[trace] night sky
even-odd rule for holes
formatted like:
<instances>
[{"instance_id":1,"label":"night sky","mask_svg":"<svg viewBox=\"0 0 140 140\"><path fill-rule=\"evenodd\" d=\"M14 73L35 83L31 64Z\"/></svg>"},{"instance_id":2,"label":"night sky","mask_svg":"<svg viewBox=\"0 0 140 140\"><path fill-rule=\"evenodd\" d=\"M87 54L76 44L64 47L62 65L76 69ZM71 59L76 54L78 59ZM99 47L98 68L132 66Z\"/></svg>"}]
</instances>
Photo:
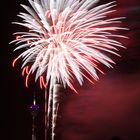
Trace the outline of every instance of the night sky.
<instances>
[{"instance_id":1,"label":"night sky","mask_svg":"<svg viewBox=\"0 0 140 140\"><path fill-rule=\"evenodd\" d=\"M118 6L116 15L128 17L121 23L125 27L129 28L129 31L125 31L123 34L129 37L129 39L124 39L123 42L127 49L120 49L121 57L112 58L117 62L113 69L109 69L105 68L105 75L100 75L99 73L100 80L93 85L86 80L82 87L76 84L76 87L79 94L74 94L71 90L67 89L62 99L56 131L56 140L111 140L112 136L117 136L124 140L140 140L140 0L117 0ZM1 96L0 100L1 106L1 118L0 125L1 129L0 136L0 140L31 140L31 130L32 120L29 108L32 103L34 91L36 94L36 99L40 108L36 120L37 140L44 140L44 134L44 90L40 90L37 85L33 84L32 80L29 88L25 88L24 79L21 75L20 64L13 68L12 65L12 61L17 56L13 52L14 44L10 45L8 43L14 39L13 33L21 29L21 27L10 23L14 21L19 21L17 14L22 11L24 11L20 6L20 4L28 4L27 0L12 0L10 1L4 1L1 5L1 33L0 48L1 52L0 59L1 69L0 67L1 85ZM109 0L101 0L101 3L111 2Z\"/></svg>"}]
</instances>

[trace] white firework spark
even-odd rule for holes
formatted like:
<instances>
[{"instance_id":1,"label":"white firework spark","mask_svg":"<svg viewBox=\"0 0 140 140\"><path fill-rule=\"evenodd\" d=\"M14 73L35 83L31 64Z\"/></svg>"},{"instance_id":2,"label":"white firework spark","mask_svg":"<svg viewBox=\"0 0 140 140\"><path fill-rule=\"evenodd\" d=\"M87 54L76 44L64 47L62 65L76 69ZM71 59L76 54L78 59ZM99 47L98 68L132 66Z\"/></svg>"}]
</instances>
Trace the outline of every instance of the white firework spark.
<instances>
[{"instance_id":1,"label":"white firework spark","mask_svg":"<svg viewBox=\"0 0 140 140\"><path fill-rule=\"evenodd\" d=\"M18 56L16 60L22 58L23 62L22 68L28 67L29 71L28 76L33 73L36 73L35 82L41 75L45 80L46 85L50 81L51 85L53 85L57 82L61 83L65 87L68 85L71 89L75 90L73 84L72 84L75 77L78 81L81 86L84 82L84 78L90 80L82 71L82 69L88 73L95 81L99 79L97 71L103 72L98 68L98 63L103 64L110 68L114 62L103 52L108 52L117 55L118 47L124 47L122 43L114 39L114 37L124 37L124 36L112 33L112 31L123 30L127 28L122 28L116 25L116 23L120 23L121 17L114 18L108 19L107 16L110 13L115 12L111 9L116 5L115 1L95 7L95 5L99 0L28 0L33 8L23 5L22 6L28 13L19 13L19 16L24 20L21 22L13 22L15 23L29 28L29 32L20 32L14 33L21 36L12 42L16 42L18 46L15 50L23 49L24 51ZM33 65L28 66L29 63ZM115 26L112 26L113 23Z\"/></svg>"},{"instance_id":2,"label":"white firework spark","mask_svg":"<svg viewBox=\"0 0 140 140\"><path fill-rule=\"evenodd\" d=\"M21 58L23 62L22 66L23 70L23 76L25 72L27 75L26 80L26 84L29 76L35 72L35 81L40 78L41 88L43 84L45 87L50 81L50 92L48 104L48 116L47 120L49 121L50 112L51 110L50 106L53 101L52 128L52 139L54 139L54 131L57 113L57 108L59 104L57 100L51 98L56 98L57 96L51 92L53 87L56 83L60 83L64 88L69 87L76 92L77 92L73 84L75 78L81 86L84 82L84 78L88 79L91 83L94 80L98 80L99 78L97 71L104 73L98 68L98 64L102 64L108 67L108 68L112 68L112 65L116 63L111 58L106 55L108 53L119 56L118 51L119 47L125 48L121 42L116 39L119 38L125 38L125 36L116 33L120 30L127 30L127 28L123 28L119 26L120 23L123 17L108 18L108 14L116 11L113 9L116 5L115 1L109 3L96 6L97 0L28 0L31 6L21 5L27 12L25 13L21 12L18 16L22 18L22 22L13 22L16 24L27 27L30 30L27 32L18 32L14 33L19 37L10 43L16 43L17 47L15 50L24 50L15 60L14 62ZM89 77L84 74L86 72L90 77ZM91 81L91 76L93 79Z\"/></svg>"}]
</instances>

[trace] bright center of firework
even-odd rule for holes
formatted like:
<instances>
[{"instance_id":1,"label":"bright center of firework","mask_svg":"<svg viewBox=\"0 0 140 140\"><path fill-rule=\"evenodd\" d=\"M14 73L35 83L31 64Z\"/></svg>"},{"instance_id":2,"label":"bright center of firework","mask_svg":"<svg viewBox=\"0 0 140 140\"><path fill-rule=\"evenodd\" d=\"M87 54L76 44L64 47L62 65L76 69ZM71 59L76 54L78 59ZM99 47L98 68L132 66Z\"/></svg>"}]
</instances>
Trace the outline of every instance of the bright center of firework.
<instances>
[{"instance_id":1,"label":"bright center of firework","mask_svg":"<svg viewBox=\"0 0 140 140\"><path fill-rule=\"evenodd\" d=\"M52 34L50 38L49 43L53 45L51 46L54 48L58 48L56 47L61 46L59 45L60 39L59 35L55 34Z\"/></svg>"},{"instance_id":2,"label":"bright center of firework","mask_svg":"<svg viewBox=\"0 0 140 140\"><path fill-rule=\"evenodd\" d=\"M55 49L57 47L60 46L60 42L62 42L62 38L64 38L63 31L64 33L64 26L63 28L64 24L62 21L57 22L53 23L53 24L50 29L50 30L49 34L48 32L49 38L48 40L48 36L46 40L47 40L49 44L50 42Z\"/></svg>"}]
</instances>

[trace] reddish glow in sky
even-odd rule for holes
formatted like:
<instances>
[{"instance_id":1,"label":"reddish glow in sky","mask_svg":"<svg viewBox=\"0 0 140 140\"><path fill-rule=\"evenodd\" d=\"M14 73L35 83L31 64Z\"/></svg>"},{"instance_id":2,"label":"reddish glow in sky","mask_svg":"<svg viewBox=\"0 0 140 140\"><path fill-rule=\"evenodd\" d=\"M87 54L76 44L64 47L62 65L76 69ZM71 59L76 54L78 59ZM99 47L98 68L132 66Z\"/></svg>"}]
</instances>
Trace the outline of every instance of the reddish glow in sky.
<instances>
[{"instance_id":1,"label":"reddish glow in sky","mask_svg":"<svg viewBox=\"0 0 140 140\"><path fill-rule=\"evenodd\" d=\"M111 70L105 70L106 74L101 76L99 81L94 86L87 82L81 87L77 85L76 86L80 95L73 94L69 94L71 91L67 91L61 107L62 110L59 124L57 130L57 136L60 138L57 140L110 140L112 136L116 135L120 137L124 140L140 140L140 17L139 19L140 11L140 0L117 0L118 6L117 5L118 10L117 14L120 15L124 14L127 18L123 24L129 27L130 31L125 34L131 38L126 42L127 50L120 51L122 57L115 59L117 65ZM13 0L4 3L1 9L2 16L3 20L1 20L2 29L1 38L1 51L2 49L1 58L1 102L2 122L1 139L6 140L31 140L31 117L28 108L32 102L32 95L33 89L29 89L25 88L23 81L21 77L20 69L16 68L14 70L11 66L11 62L13 57L13 51L14 45L7 48L8 42L11 41L11 35L18 27L13 27L11 24L17 13L17 12L21 10L18 6L21 1ZM42 131L43 127L41 124L43 124L43 120L39 120L38 124L38 137L43 139L43 135ZM41 109L42 103L42 94L38 90L37 100ZM110 2L110 0L101 0L101 3ZM40 110L39 117L41 117L42 110ZM26 3L26 0L23 0L23 3ZM6 14L6 8L8 12Z\"/></svg>"}]
</instances>

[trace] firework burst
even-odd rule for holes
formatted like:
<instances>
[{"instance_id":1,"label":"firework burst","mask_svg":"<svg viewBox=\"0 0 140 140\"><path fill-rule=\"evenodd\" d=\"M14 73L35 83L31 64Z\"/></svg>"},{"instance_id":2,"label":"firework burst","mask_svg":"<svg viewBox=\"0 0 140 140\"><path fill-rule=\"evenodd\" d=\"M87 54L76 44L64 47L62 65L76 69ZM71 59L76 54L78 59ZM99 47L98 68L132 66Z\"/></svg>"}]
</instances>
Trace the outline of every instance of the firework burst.
<instances>
[{"instance_id":1,"label":"firework burst","mask_svg":"<svg viewBox=\"0 0 140 140\"><path fill-rule=\"evenodd\" d=\"M127 29L116 26L111 26L121 22L122 17L107 19L107 15L115 11L112 8L116 5L114 1L112 2L95 7L95 5L98 0L45 0L33 0L35 1L29 0L32 8L24 5L20 5L25 9L26 9L27 13L19 13L19 16L24 20L21 22L13 22L15 23L29 28L29 32L17 32L18 37L14 41L18 46L14 51L21 49L24 51L18 56L16 60L23 59L23 63L22 68L28 70L27 74L27 78L31 73L36 73L35 82L39 77L42 82L40 83L46 83L45 86L50 80L51 86L57 82L61 83L65 88L67 84L74 91L73 81L75 77L78 81L81 86L84 81L84 77L91 81L82 71L83 70L87 72L94 80L98 80L97 71L103 72L98 68L98 63L102 64L110 68L114 62L103 52L108 52L113 54L118 55L117 51L118 47L124 47L121 42L114 40L114 37L125 37L111 32L114 31Z\"/></svg>"},{"instance_id":2,"label":"firework burst","mask_svg":"<svg viewBox=\"0 0 140 140\"><path fill-rule=\"evenodd\" d=\"M15 51L20 50L24 51L15 59L13 65L18 59L22 59L23 63L22 66L23 72L23 76L26 72L26 86L28 82L29 75L35 73L35 81L40 80L40 85L46 87L47 84L50 83L50 91L56 83L60 83L65 89L66 85L76 92L77 92L73 84L75 78L81 86L84 82L84 79L88 79L91 83L92 82L99 79L97 71L104 73L98 68L98 64L102 64L110 68L115 62L105 54L109 53L119 56L118 51L120 47L124 48L123 44L116 39L119 38L125 38L125 36L119 34L115 31L123 30L127 29L119 26L120 23L123 17L108 18L108 15L113 12L115 12L114 8L116 5L115 1L102 5L96 6L97 0L28 0L31 6L21 5L27 12L25 13L21 12L18 16L22 18L22 22L13 22L16 24L27 27L30 30L27 32L18 32L14 33L19 36L14 40L10 43L16 43L17 47L16 47ZM85 72L90 76L89 78L85 73ZM50 103L52 95L50 95ZM90 77L94 79L92 81Z\"/></svg>"}]
</instances>

